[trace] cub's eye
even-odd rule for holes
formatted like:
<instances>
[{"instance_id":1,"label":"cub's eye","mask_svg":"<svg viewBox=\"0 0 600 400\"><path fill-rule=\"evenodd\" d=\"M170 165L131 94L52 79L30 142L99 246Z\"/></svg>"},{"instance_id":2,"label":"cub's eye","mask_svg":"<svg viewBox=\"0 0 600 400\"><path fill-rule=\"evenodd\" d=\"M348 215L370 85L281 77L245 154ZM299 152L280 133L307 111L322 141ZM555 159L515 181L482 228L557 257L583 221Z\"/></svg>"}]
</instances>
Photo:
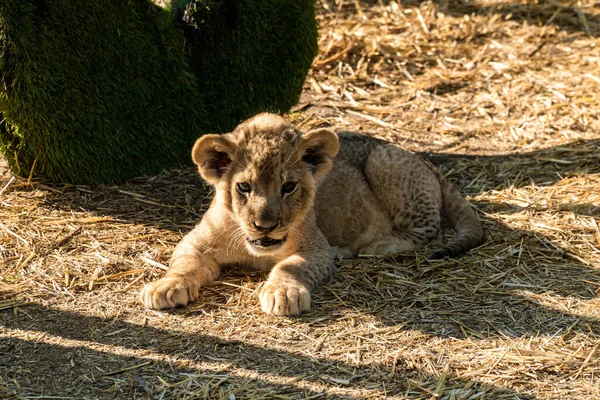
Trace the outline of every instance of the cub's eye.
<instances>
[{"instance_id":1,"label":"cub's eye","mask_svg":"<svg viewBox=\"0 0 600 400\"><path fill-rule=\"evenodd\" d=\"M283 184L281 189L282 195L290 194L294 192L296 190L297 186L296 182L293 182L289 181Z\"/></svg>"},{"instance_id":2,"label":"cub's eye","mask_svg":"<svg viewBox=\"0 0 600 400\"><path fill-rule=\"evenodd\" d=\"M251 188L250 184L246 182L242 182L237 184L237 191L242 194L246 194L250 193L252 189Z\"/></svg>"}]
</instances>

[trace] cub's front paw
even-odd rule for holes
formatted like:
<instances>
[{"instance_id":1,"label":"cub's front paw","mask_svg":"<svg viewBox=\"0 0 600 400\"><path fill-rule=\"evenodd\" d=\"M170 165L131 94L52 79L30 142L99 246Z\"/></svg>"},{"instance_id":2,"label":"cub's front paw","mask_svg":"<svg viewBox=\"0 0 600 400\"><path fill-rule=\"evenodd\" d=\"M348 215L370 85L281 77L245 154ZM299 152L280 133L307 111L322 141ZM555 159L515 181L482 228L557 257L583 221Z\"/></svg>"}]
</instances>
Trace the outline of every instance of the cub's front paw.
<instances>
[{"instance_id":1,"label":"cub's front paw","mask_svg":"<svg viewBox=\"0 0 600 400\"><path fill-rule=\"evenodd\" d=\"M297 284L275 283L267 282L260 292L259 296L262 310L267 314L279 316L290 316L299 314L310 309L311 297L309 290L303 286Z\"/></svg>"},{"instance_id":2,"label":"cub's front paw","mask_svg":"<svg viewBox=\"0 0 600 400\"><path fill-rule=\"evenodd\" d=\"M194 300L198 297L198 293L199 287L181 277L164 277L156 281L148 284L140 291L140 300L145 308L154 309L162 309L173 308L181 305L185 305Z\"/></svg>"}]
</instances>

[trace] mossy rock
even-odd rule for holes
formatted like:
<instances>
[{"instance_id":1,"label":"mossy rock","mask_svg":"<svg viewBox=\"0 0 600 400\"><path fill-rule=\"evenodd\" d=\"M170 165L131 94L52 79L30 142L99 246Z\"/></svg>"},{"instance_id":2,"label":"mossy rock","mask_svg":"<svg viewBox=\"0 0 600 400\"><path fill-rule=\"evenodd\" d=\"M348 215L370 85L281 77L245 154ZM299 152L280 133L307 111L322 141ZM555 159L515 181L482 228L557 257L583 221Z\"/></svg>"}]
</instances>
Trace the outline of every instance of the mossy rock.
<instances>
[{"instance_id":1,"label":"mossy rock","mask_svg":"<svg viewBox=\"0 0 600 400\"><path fill-rule=\"evenodd\" d=\"M278 111L287 110L297 103L304 80L317 50L317 32L314 20L314 2L303 0L269 0L265 1L247 0L233 0L217 1L195 0L188 5L183 18L187 25L186 34L190 49L190 63L196 75L202 77L199 83L202 93L218 94L205 99L208 111L224 123L223 128L228 129L239 122L239 116L253 114L263 111ZM258 4L261 11L256 10Z\"/></svg>"},{"instance_id":2,"label":"mossy rock","mask_svg":"<svg viewBox=\"0 0 600 400\"><path fill-rule=\"evenodd\" d=\"M227 131L240 121L255 113L266 110L284 112L297 102L305 76L316 51L316 32L313 3L305 0L250 0L194 1L187 5L183 22L171 13L146 0L1 0L0 6L0 150L15 173L27 176L32 168L35 174L57 182L84 183L118 183L130 178L188 164L192 144L202 133Z\"/></svg>"}]
</instances>

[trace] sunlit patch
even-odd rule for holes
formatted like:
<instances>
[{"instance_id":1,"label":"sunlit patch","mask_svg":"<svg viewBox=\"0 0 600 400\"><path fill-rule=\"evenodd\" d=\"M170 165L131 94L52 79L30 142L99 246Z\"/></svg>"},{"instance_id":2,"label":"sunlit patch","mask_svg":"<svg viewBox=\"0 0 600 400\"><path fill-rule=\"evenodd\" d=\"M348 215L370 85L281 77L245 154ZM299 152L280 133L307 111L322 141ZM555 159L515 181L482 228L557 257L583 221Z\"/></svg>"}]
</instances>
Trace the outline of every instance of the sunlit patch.
<instances>
[{"instance_id":1,"label":"sunlit patch","mask_svg":"<svg viewBox=\"0 0 600 400\"><path fill-rule=\"evenodd\" d=\"M546 293L538 293L528 290L515 290L515 293L521 296L527 300L544 308L541 309L555 310L565 314L579 317L583 321L597 323L600 319L600 298L596 298L583 299L572 296L564 296L558 295L549 291ZM546 316L540 315L540 319ZM536 285L530 285L534 288ZM589 297L592 297L591 292Z\"/></svg>"}]
</instances>

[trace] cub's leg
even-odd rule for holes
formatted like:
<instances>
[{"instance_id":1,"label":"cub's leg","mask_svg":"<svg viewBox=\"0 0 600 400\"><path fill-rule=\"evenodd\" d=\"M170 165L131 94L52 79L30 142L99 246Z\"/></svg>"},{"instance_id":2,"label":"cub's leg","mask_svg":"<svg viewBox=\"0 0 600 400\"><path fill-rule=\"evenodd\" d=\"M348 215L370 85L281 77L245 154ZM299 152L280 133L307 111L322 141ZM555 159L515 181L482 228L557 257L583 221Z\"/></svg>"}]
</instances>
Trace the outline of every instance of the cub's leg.
<instances>
[{"instance_id":1,"label":"cub's leg","mask_svg":"<svg viewBox=\"0 0 600 400\"><path fill-rule=\"evenodd\" d=\"M363 247L360 252L364 254L386 254L413 251L438 238L440 231L440 227L442 200L439 182L434 174L419 158L392 145L383 145L374 148L369 156L365 170L365 175L373 192L390 219L393 227L391 234L382 236Z\"/></svg>"},{"instance_id":2,"label":"cub's leg","mask_svg":"<svg viewBox=\"0 0 600 400\"><path fill-rule=\"evenodd\" d=\"M163 278L148 284L143 288L140 294L140 300L145 307L151 309L160 309L173 308L180 305L185 305L198 297L200 286L216 280L220 273L220 266L214 258L201 249L203 242L201 228L197 227L187 234L176 247L172 256L169 269Z\"/></svg>"},{"instance_id":3,"label":"cub's leg","mask_svg":"<svg viewBox=\"0 0 600 400\"><path fill-rule=\"evenodd\" d=\"M414 250L419 246L415 242L412 237L408 236L408 233L402 232L394 232L394 235L386 236L377 239L360 249L360 254L365 255L383 255L397 253L409 252Z\"/></svg>"},{"instance_id":4,"label":"cub's leg","mask_svg":"<svg viewBox=\"0 0 600 400\"><path fill-rule=\"evenodd\" d=\"M300 246L300 252L283 259L272 268L267 281L261 290L259 296L262 310L268 314L279 316L288 316L297 315L310 309L311 297L310 293L319 285L326 282L333 276L334 270L333 254L323 234L314 226L315 231L309 242Z\"/></svg>"}]
</instances>

